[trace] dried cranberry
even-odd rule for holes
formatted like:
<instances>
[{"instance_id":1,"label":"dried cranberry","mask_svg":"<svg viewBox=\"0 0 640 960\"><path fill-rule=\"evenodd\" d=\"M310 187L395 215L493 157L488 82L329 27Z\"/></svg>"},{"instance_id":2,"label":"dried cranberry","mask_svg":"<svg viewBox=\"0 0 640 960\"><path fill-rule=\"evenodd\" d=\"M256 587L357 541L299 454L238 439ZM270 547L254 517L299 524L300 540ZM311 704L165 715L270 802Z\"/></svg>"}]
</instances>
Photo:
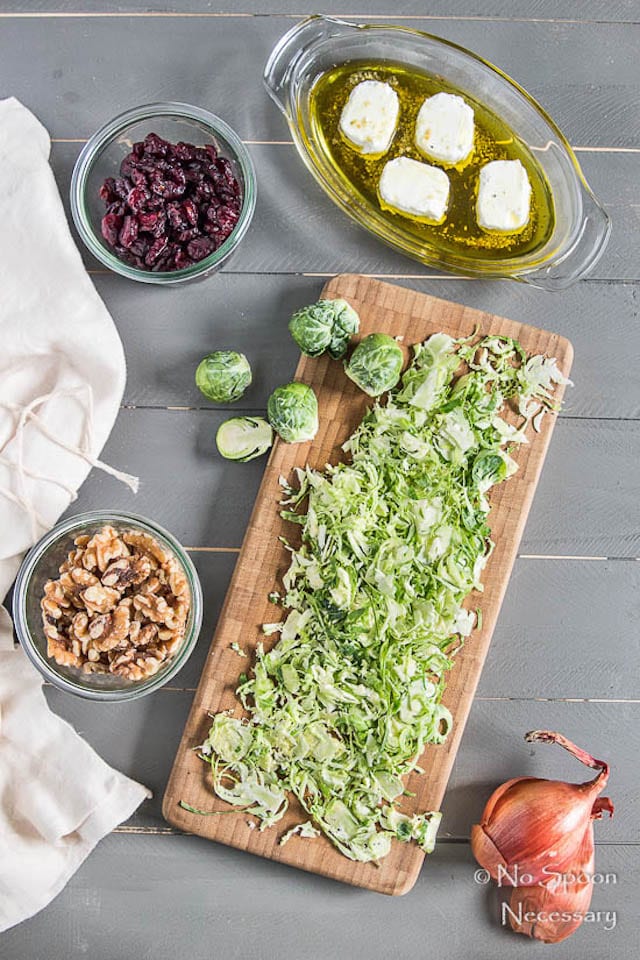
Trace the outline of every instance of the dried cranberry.
<instances>
[{"instance_id":1,"label":"dried cranberry","mask_svg":"<svg viewBox=\"0 0 640 960\"><path fill-rule=\"evenodd\" d=\"M187 224L181 204L175 201L167 203L166 211L168 220L170 224L174 229L179 230L186 228Z\"/></svg>"},{"instance_id":2,"label":"dried cranberry","mask_svg":"<svg viewBox=\"0 0 640 960\"><path fill-rule=\"evenodd\" d=\"M194 226L198 224L198 210L194 202L190 199L185 199L182 204L182 210L187 221Z\"/></svg>"},{"instance_id":3,"label":"dried cranberry","mask_svg":"<svg viewBox=\"0 0 640 960\"><path fill-rule=\"evenodd\" d=\"M184 173L180 167L175 167L169 174L169 178L173 185L172 190L172 196L175 198L183 195L186 188L186 179Z\"/></svg>"},{"instance_id":4,"label":"dried cranberry","mask_svg":"<svg viewBox=\"0 0 640 960\"><path fill-rule=\"evenodd\" d=\"M112 213L108 213L102 218L101 225L101 229L102 235L106 242L112 246L117 245L119 232L123 221L123 217Z\"/></svg>"},{"instance_id":5,"label":"dried cranberry","mask_svg":"<svg viewBox=\"0 0 640 960\"><path fill-rule=\"evenodd\" d=\"M123 225L119 235L119 242L123 247L128 248L132 245L137 238L138 234L138 225L137 220L132 216L128 215L124 217Z\"/></svg>"},{"instance_id":6,"label":"dried cranberry","mask_svg":"<svg viewBox=\"0 0 640 960\"><path fill-rule=\"evenodd\" d=\"M141 186L146 187L147 179L146 173L137 167L131 170L130 178L135 186Z\"/></svg>"},{"instance_id":7,"label":"dried cranberry","mask_svg":"<svg viewBox=\"0 0 640 960\"><path fill-rule=\"evenodd\" d=\"M175 232L175 238L178 242L183 244L188 242L200 236L200 232L197 227L190 227L190 228L183 230Z\"/></svg>"},{"instance_id":8,"label":"dried cranberry","mask_svg":"<svg viewBox=\"0 0 640 960\"><path fill-rule=\"evenodd\" d=\"M120 216L124 215L126 211L126 202L117 198L113 203L108 204L106 213L111 214L116 214Z\"/></svg>"},{"instance_id":9,"label":"dried cranberry","mask_svg":"<svg viewBox=\"0 0 640 960\"><path fill-rule=\"evenodd\" d=\"M167 155L167 151L169 146L168 142L154 133L150 133L145 137L144 144L144 152L152 156L163 157Z\"/></svg>"},{"instance_id":10,"label":"dried cranberry","mask_svg":"<svg viewBox=\"0 0 640 960\"><path fill-rule=\"evenodd\" d=\"M227 181L231 181L233 178L233 169L230 162L227 158L221 157L214 161L219 172Z\"/></svg>"},{"instance_id":11,"label":"dried cranberry","mask_svg":"<svg viewBox=\"0 0 640 960\"><path fill-rule=\"evenodd\" d=\"M149 266L153 264L165 249L168 243L168 239L165 235L164 237L159 237L155 239L144 259L146 264Z\"/></svg>"},{"instance_id":12,"label":"dried cranberry","mask_svg":"<svg viewBox=\"0 0 640 960\"><path fill-rule=\"evenodd\" d=\"M203 178L204 175L200 163L188 163L184 169L185 177L188 182L200 182Z\"/></svg>"},{"instance_id":13,"label":"dried cranberry","mask_svg":"<svg viewBox=\"0 0 640 960\"><path fill-rule=\"evenodd\" d=\"M124 200L126 200L129 193L132 188L132 182L126 178L121 177L114 180L114 191L118 196Z\"/></svg>"},{"instance_id":14,"label":"dried cranberry","mask_svg":"<svg viewBox=\"0 0 640 960\"><path fill-rule=\"evenodd\" d=\"M115 180L111 177L107 177L100 188L99 193L100 198L107 203L112 203L117 199L117 195L115 192Z\"/></svg>"},{"instance_id":15,"label":"dried cranberry","mask_svg":"<svg viewBox=\"0 0 640 960\"><path fill-rule=\"evenodd\" d=\"M159 178L154 178L150 185L152 191L162 197L168 197L171 193L172 185L165 179L163 179Z\"/></svg>"},{"instance_id":16,"label":"dried cranberry","mask_svg":"<svg viewBox=\"0 0 640 960\"><path fill-rule=\"evenodd\" d=\"M131 177L133 171L136 167L137 163L137 159L133 153L129 153L122 161L120 167L120 173L122 177Z\"/></svg>"},{"instance_id":17,"label":"dried cranberry","mask_svg":"<svg viewBox=\"0 0 640 960\"><path fill-rule=\"evenodd\" d=\"M137 212L143 207L150 196L149 191L143 187L136 187L131 190L127 197L127 202L132 211Z\"/></svg>"},{"instance_id":18,"label":"dried cranberry","mask_svg":"<svg viewBox=\"0 0 640 960\"><path fill-rule=\"evenodd\" d=\"M194 159L195 155L195 148L193 145L183 142L178 142L174 148L174 153L175 157L182 161L190 161Z\"/></svg>"},{"instance_id":19,"label":"dried cranberry","mask_svg":"<svg viewBox=\"0 0 640 960\"><path fill-rule=\"evenodd\" d=\"M227 208L218 215L218 224L226 239L226 237L231 233L237 222L239 216L232 210Z\"/></svg>"},{"instance_id":20,"label":"dried cranberry","mask_svg":"<svg viewBox=\"0 0 640 960\"><path fill-rule=\"evenodd\" d=\"M156 229L160 218L160 213L153 211L149 212L140 212L137 218L140 231L152 232Z\"/></svg>"},{"instance_id":21,"label":"dried cranberry","mask_svg":"<svg viewBox=\"0 0 640 960\"><path fill-rule=\"evenodd\" d=\"M183 269L193 264L193 262L185 252L186 251L179 249L175 256L175 269Z\"/></svg>"},{"instance_id":22,"label":"dried cranberry","mask_svg":"<svg viewBox=\"0 0 640 960\"><path fill-rule=\"evenodd\" d=\"M204 179L196 185L194 193L194 199L199 200L207 200L214 195L214 188L210 180Z\"/></svg>"},{"instance_id":23,"label":"dried cranberry","mask_svg":"<svg viewBox=\"0 0 640 960\"><path fill-rule=\"evenodd\" d=\"M190 258L195 261L199 261L205 258L216 249L214 241L209 237L200 237L191 241L187 245L187 253Z\"/></svg>"},{"instance_id":24,"label":"dried cranberry","mask_svg":"<svg viewBox=\"0 0 640 960\"><path fill-rule=\"evenodd\" d=\"M131 254L139 258L143 259L150 248L150 243L148 239L143 236L139 236L130 246L129 249Z\"/></svg>"}]
</instances>

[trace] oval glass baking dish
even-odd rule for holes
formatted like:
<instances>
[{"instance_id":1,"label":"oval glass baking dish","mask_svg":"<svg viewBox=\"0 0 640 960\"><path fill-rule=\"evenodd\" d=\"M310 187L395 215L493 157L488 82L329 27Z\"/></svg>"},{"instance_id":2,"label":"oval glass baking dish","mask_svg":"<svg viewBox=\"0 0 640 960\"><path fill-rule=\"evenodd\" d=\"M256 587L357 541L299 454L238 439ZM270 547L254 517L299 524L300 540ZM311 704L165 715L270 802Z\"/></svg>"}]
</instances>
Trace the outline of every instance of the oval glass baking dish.
<instances>
[{"instance_id":1,"label":"oval glass baking dish","mask_svg":"<svg viewBox=\"0 0 640 960\"><path fill-rule=\"evenodd\" d=\"M588 186L570 145L547 114L527 92L496 67L458 45L423 32L399 26L353 23L315 15L300 22L281 38L271 54L265 68L264 81L269 94L287 118L299 155L324 190L345 213L385 242L422 263L467 276L517 279L548 290L563 289L583 276L598 262L610 235L610 218ZM501 119L526 146L539 165L553 196L555 222L543 244L530 252L490 259L474 253L443 251L391 219L339 175L319 143L310 108L310 96L318 79L328 70L351 61L396 63L443 81L462 92L473 91L471 98Z\"/></svg>"}]
</instances>

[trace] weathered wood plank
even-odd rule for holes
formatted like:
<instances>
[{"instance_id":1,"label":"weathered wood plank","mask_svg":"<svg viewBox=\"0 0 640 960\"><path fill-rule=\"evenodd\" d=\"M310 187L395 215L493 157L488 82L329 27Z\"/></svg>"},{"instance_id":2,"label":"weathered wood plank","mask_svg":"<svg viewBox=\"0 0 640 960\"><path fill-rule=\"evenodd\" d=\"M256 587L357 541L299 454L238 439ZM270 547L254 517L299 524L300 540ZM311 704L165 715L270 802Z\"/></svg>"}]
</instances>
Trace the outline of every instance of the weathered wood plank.
<instances>
[{"instance_id":1,"label":"weathered wood plank","mask_svg":"<svg viewBox=\"0 0 640 960\"><path fill-rule=\"evenodd\" d=\"M475 863L467 844L441 844L427 860L413 893L393 901L280 866L189 836L156 838L113 835L104 840L50 907L25 925L3 934L6 960L31 960L58 955L68 960L90 957L95 960L135 956L143 960L173 960L188 953L193 960L222 956L228 960L271 960L275 957L317 960L348 957L352 960L379 960L424 954L426 940L429 954L447 960L473 956L477 960L507 960L533 951L533 945L502 930L499 892L474 882ZM597 869L604 881L595 885L592 909L601 913L600 921L587 923L571 939L552 948L555 960L632 960L636 955L636 919L640 885L635 848L614 844L597 847ZM600 834L608 828L598 824Z\"/></svg>"},{"instance_id":2,"label":"weathered wood plank","mask_svg":"<svg viewBox=\"0 0 640 960\"><path fill-rule=\"evenodd\" d=\"M323 278L271 275L222 274L205 282L170 292L123 280L113 274L94 276L95 283L112 314L124 343L128 367L125 405L215 407L195 387L194 372L199 360L213 349L232 348L245 352L253 367L254 380L241 405L263 409L271 391L291 375L297 360L297 349L287 330L287 320L293 311L318 298L323 285ZM640 418L640 367L627 362L629 356L640 356L640 284L580 283L556 296L519 284L458 281L401 279L404 286L555 331L571 339L576 353L572 373L575 387L566 392L562 416Z\"/></svg>"},{"instance_id":3,"label":"weathered wood plank","mask_svg":"<svg viewBox=\"0 0 640 960\"><path fill-rule=\"evenodd\" d=\"M638 22L638 13L635 0L614 0L604 6L601 0L486 0L480 5L469 0L432 0L426 10L422 0L403 0L401 12L394 11L391 0L346 0L341 4L324 0L317 0L313 5L313 12L349 18L362 18L383 17L388 20L413 16L423 20L468 18L477 19L548 19L554 22L564 19L580 21L613 22ZM168 2L161 0L151 3L146 0L4 0L3 9L4 13L52 14L134 14L148 16L172 14L176 16L193 15L216 17L222 15L286 14L307 15L310 5L303 0L261 0L260 5L250 0L187 0Z\"/></svg>"},{"instance_id":4,"label":"weathered wood plank","mask_svg":"<svg viewBox=\"0 0 640 960\"><path fill-rule=\"evenodd\" d=\"M558 730L596 756L611 761L612 773L606 792L616 802L616 815L610 823L603 824L597 836L602 841L640 841L640 825L626 817L637 818L640 813L640 799L637 795L636 757L640 746L640 703L570 703L523 701L475 701L462 741L443 804L442 836L467 837L471 827L480 817L486 801L493 790L501 783L515 776L531 776L582 782L590 779L589 770L577 764L562 750L543 745L527 745L522 738L527 731L537 729Z\"/></svg>"},{"instance_id":5,"label":"weathered wood plank","mask_svg":"<svg viewBox=\"0 0 640 960\"><path fill-rule=\"evenodd\" d=\"M258 201L254 221L246 238L226 267L225 272L260 273L337 273L347 269L365 273L427 276L437 272L393 250L352 221L330 201L303 165L291 144L252 144L250 149L256 168L258 184ZM637 186L640 176L640 153L593 152L579 154L586 176L613 218L613 229L607 250L590 275L594 279L640 280L640 269L637 252L640 234L640 210ZM52 165L69 216L68 194L72 168L82 144L76 143L54 143L52 151ZM85 262L90 269L104 269L78 241Z\"/></svg>"},{"instance_id":6,"label":"weathered wood plank","mask_svg":"<svg viewBox=\"0 0 640 960\"><path fill-rule=\"evenodd\" d=\"M141 490L137 497L115 479L94 470L82 488L72 511L111 507L147 514L166 526L184 543L191 546L239 546L260 482L265 463L264 458L241 464L225 461L214 451L215 432L226 415L220 411L171 411L138 409L121 411L102 457L108 462L141 477ZM521 545L521 553L536 554L638 557L640 553L640 531L637 524L638 487L636 466L640 455L640 424L636 421L598 421L560 418Z\"/></svg>"},{"instance_id":7,"label":"weathered wood plank","mask_svg":"<svg viewBox=\"0 0 640 960\"><path fill-rule=\"evenodd\" d=\"M282 139L286 134L285 122L268 100L261 83L262 68L273 45L292 24L290 16L220 18L209 24L198 18L121 18L4 19L0 33L0 59L11 92L36 112L55 137L86 137L112 116L134 104L164 98L202 104L226 118L245 139ZM578 145L637 146L640 138L640 82L636 59L640 26L629 24L523 22L493 21L461 20L427 21L430 32L469 47L513 76L551 113L570 141ZM401 20L402 25L425 28L425 21ZM203 29L210 39L203 43Z\"/></svg>"},{"instance_id":8,"label":"weathered wood plank","mask_svg":"<svg viewBox=\"0 0 640 960\"><path fill-rule=\"evenodd\" d=\"M428 275L434 271L388 247L351 220L331 202L303 165L292 146L253 145L250 149L255 162L260 188L256 219L244 243L229 266L230 270L269 272L339 272L346 268L366 273L404 273ZM613 228L608 247L590 275L593 279L639 279L639 264L636 252L640 227L637 184L640 177L640 152L627 154L594 152L578 155L587 179L613 219ZM282 207L282 200L287 197L286 212Z\"/></svg>"},{"instance_id":9,"label":"weathered wood plank","mask_svg":"<svg viewBox=\"0 0 640 960\"><path fill-rule=\"evenodd\" d=\"M467 839L471 825L477 821L488 797L495 787L513 776L526 775L579 781L589 779L586 772L558 748L525 745L523 735L530 729L557 729L596 755L610 761L613 771L607 792L617 805L614 819L599 826L598 837L609 842L640 842L640 798L637 791L636 760L640 746L640 703L603 703L512 700L474 701L443 803L442 838ZM140 826L164 826L160 802L192 699L192 692L161 691L144 699L116 706L87 702L47 687L47 697L52 708L70 722L109 763L147 785L155 795L141 806L129 823Z\"/></svg>"},{"instance_id":10,"label":"weathered wood plank","mask_svg":"<svg viewBox=\"0 0 640 960\"><path fill-rule=\"evenodd\" d=\"M480 697L638 698L640 688L637 625L640 615L640 563L619 561L524 560L516 562L478 690Z\"/></svg>"}]
</instances>

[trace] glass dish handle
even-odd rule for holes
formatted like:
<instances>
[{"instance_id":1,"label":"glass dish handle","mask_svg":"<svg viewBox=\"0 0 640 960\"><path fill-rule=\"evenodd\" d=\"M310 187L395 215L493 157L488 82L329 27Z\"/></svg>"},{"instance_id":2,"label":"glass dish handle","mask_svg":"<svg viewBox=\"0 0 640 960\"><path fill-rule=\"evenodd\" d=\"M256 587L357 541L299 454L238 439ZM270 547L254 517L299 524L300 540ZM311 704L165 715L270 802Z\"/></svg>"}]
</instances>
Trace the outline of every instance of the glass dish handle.
<instances>
[{"instance_id":1,"label":"glass dish handle","mask_svg":"<svg viewBox=\"0 0 640 960\"><path fill-rule=\"evenodd\" d=\"M605 250L611 231L611 221L609 215L585 183L582 187L583 216L580 230L570 246L565 250L547 266L517 278L536 286L551 291L565 289L584 276L595 266Z\"/></svg>"},{"instance_id":2,"label":"glass dish handle","mask_svg":"<svg viewBox=\"0 0 640 960\"><path fill-rule=\"evenodd\" d=\"M305 52L320 41L343 34L348 30L358 29L359 25L333 18L313 15L298 23L282 37L271 53L265 66L263 80L270 97L287 118L291 118L288 93L291 87L296 65Z\"/></svg>"}]
</instances>

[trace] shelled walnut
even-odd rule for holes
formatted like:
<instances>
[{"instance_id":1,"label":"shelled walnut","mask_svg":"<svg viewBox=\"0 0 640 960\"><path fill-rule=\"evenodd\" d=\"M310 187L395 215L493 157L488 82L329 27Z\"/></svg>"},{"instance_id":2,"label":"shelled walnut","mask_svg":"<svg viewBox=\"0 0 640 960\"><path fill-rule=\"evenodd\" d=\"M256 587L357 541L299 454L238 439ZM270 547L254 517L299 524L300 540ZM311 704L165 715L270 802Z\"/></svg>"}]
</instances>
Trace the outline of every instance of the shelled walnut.
<instances>
[{"instance_id":1,"label":"shelled walnut","mask_svg":"<svg viewBox=\"0 0 640 960\"><path fill-rule=\"evenodd\" d=\"M188 581L178 560L154 538L143 531L131 529L120 532L110 525L106 525L92 536L78 536L74 541L74 548L59 568L60 577L45 584L41 605L44 630L48 645L48 655L61 665L77 667L88 673L111 673L133 681L143 680L153 675L175 654L182 644L191 603Z\"/></svg>"}]
</instances>

